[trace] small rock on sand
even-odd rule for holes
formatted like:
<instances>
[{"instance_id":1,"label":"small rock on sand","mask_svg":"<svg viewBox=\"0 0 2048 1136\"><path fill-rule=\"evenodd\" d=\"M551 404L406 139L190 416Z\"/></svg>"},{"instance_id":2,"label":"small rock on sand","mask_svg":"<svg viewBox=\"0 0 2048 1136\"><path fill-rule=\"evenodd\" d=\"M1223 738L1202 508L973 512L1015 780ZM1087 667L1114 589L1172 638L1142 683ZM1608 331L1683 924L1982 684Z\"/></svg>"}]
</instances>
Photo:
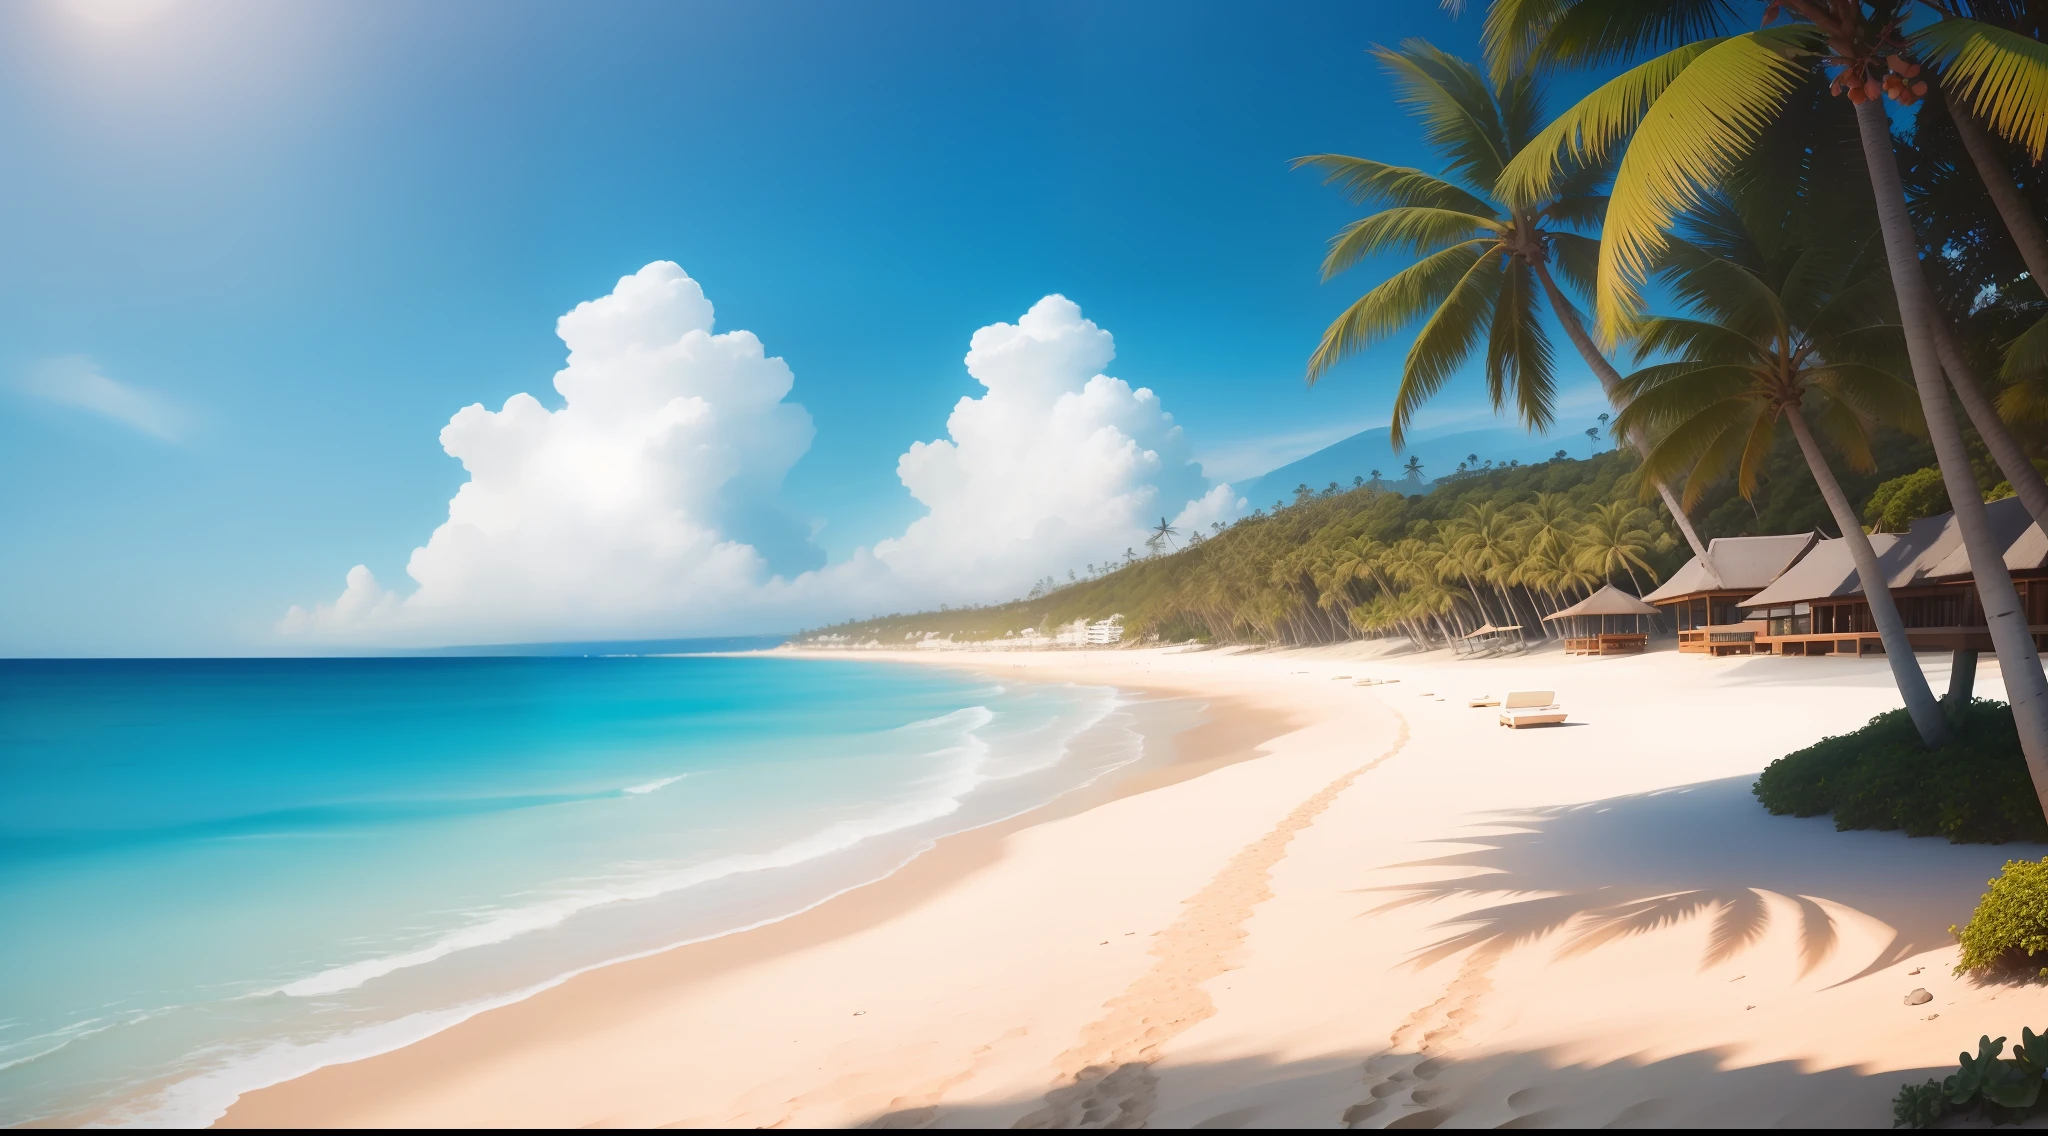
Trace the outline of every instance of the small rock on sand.
<instances>
[{"instance_id":1,"label":"small rock on sand","mask_svg":"<svg viewBox=\"0 0 2048 1136\"><path fill-rule=\"evenodd\" d=\"M1920 1005L1932 1001L1932 994L1923 988L1916 988L1904 996L1904 1002L1908 1005Z\"/></svg>"}]
</instances>

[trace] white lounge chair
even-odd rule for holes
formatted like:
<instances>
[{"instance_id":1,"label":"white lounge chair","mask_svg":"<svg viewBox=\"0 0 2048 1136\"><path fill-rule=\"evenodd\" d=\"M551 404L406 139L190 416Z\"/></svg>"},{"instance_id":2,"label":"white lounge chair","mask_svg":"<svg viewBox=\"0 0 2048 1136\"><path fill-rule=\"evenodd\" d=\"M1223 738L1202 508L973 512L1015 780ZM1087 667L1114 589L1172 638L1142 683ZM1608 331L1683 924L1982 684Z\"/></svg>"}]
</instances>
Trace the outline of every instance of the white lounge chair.
<instances>
[{"instance_id":1,"label":"white lounge chair","mask_svg":"<svg viewBox=\"0 0 2048 1136\"><path fill-rule=\"evenodd\" d=\"M1478 708L1500 706L1500 700L1488 694L1482 694L1473 697L1468 702L1468 708Z\"/></svg>"},{"instance_id":2,"label":"white lounge chair","mask_svg":"<svg viewBox=\"0 0 2048 1136\"><path fill-rule=\"evenodd\" d=\"M1506 695L1499 719L1500 725L1517 729L1527 726L1561 724L1566 720L1566 712L1555 704L1554 691L1511 691Z\"/></svg>"}]
</instances>

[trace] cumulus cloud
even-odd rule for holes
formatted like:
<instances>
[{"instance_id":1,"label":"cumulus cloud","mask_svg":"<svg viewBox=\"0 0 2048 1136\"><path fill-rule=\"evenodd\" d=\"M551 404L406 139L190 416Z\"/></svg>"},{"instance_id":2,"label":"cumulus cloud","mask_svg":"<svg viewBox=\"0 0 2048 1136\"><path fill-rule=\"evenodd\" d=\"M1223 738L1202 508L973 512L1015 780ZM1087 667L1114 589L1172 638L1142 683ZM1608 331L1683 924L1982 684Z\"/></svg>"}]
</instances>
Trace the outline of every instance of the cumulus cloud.
<instances>
[{"instance_id":1,"label":"cumulus cloud","mask_svg":"<svg viewBox=\"0 0 2048 1136\"><path fill-rule=\"evenodd\" d=\"M947 585L977 600L1012 596L1050 569L1115 558L1141 546L1151 525L1164 518L1184 532L1236 514L1228 486L1210 487L1189 455L1185 438L1154 393L1100 373L1114 356L1114 339L1062 295L1041 299L1015 324L997 323L975 332L965 361L969 373L987 389L984 396L960 399L948 421L948 438L915 444L898 460L898 477L928 512L899 537L878 542L873 557L905 582L927 589Z\"/></svg>"},{"instance_id":2,"label":"cumulus cloud","mask_svg":"<svg viewBox=\"0 0 2048 1136\"><path fill-rule=\"evenodd\" d=\"M188 436L195 422L191 412L159 394L109 378L90 357L75 355L42 360L28 367L20 376L19 389L24 393L47 402L96 414L129 428L163 441L180 442Z\"/></svg>"},{"instance_id":3,"label":"cumulus cloud","mask_svg":"<svg viewBox=\"0 0 2048 1136\"><path fill-rule=\"evenodd\" d=\"M1045 297L1020 319L976 331L965 364L986 393L958 401L943 439L915 443L898 461L899 478L928 512L900 534L829 567L778 499L782 479L813 438L810 417L789 396L792 373L748 331L713 334L713 308L697 283L671 262L657 262L622 280L610 295L580 305L556 325L570 355L553 382L565 405L554 411L522 393L495 412L477 404L457 412L441 434L441 445L470 472L442 524L406 565L415 587L402 597L357 565L337 600L288 612L281 630L310 638L398 643L660 636L771 629L894 608L1007 598L1047 572L1118 556L1163 516L1184 530L1235 517L1243 505L1226 486L1208 485L1155 394L1100 373L1114 355L1113 339L1062 296Z\"/></svg>"},{"instance_id":4,"label":"cumulus cloud","mask_svg":"<svg viewBox=\"0 0 2048 1136\"><path fill-rule=\"evenodd\" d=\"M658 634L716 621L722 606L745 603L768 573L771 557L803 558L809 542L774 502L783 476L808 447L813 431L807 411L784 400L793 385L791 371L747 330L713 335L713 309L697 283L671 262L657 262L620 281L611 294L579 305L556 323L569 358L553 382L565 405L552 411L528 393L515 394L496 412L475 404L458 411L440 433L440 443L471 475L449 504L448 518L407 563L416 588L401 600L388 595L364 566L350 571L347 591L333 603L287 613L285 630L406 640Z\"/></svg>"}]
</instances>

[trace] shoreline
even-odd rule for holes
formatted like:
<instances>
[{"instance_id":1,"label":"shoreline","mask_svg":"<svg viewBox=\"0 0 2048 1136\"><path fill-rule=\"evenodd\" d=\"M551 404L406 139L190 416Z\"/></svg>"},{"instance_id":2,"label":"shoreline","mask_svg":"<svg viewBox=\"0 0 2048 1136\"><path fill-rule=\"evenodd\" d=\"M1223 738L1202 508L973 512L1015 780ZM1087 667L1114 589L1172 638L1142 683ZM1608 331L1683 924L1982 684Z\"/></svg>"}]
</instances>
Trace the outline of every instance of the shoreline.
<instances>
[{"instance_id":1,"label":"shoreline","mask_svg":"<svg viewBox=\"0 0 2048 1136\"><path fill-rule=\"evenodd\" d=\"M683 991L714 980L734 969L821 945L893 918L1001 858L1003 841L1015 833L1117 800L1178 783L1257 756L1257 745L1296 727L1286 714L1235 699L1125 683L1103 683L1125 695L1146 752L1134 763L1013 816L940 838L887 874L764 924L592 967L509 1002L489 1007L415 1040L384 1051L340 1061L241 1094L213 1127L275 1127L329 1124L372 1085L377 1095L402 1094L458 1074L461 1067L500 1056L520 1038L607 1020L627 1011L650 990ZM1200 701L1201 721L1182 726L1147 708ZM990 666L948 667L991 679L1016 678ZM866 659L824 655L833 661L908 662L894 659Z\"/></svg>"},{"instance_id":2,"label":"shoreline","mask_svg":"<svg viewBox=\"0 0 2048 1136\"><path fill-rule=\"evenodd\" d=\"M1897 1085L1943 1074L1960 1047L2048 1019L2048 987L1958 980L1950 925L1961 922L2004 860L2048 855L2048 846L1960 846L1764 813L1748 790L1764 763L1897 704L1882 660L1639 656L1580 660L1542 649L1518 658L1464 661L1340 648L1253 652L1152 649L1058 652L863 652L856 657L1216 699L1216 719L1277 713L1257 761L1187 765L1160 784L956 842L945 859L924 857L837 911L867 910L824 936L798 934L837 912L737 936L597 971L406 1048L246 1095L224 1122L364 1126L1351 1126L1884 1126ZM1570 720L1556 729L1505 731L1468 696L1554 689ZM1999 695L1993 667L1979 689Z\"/></svg>"}]
</instances>

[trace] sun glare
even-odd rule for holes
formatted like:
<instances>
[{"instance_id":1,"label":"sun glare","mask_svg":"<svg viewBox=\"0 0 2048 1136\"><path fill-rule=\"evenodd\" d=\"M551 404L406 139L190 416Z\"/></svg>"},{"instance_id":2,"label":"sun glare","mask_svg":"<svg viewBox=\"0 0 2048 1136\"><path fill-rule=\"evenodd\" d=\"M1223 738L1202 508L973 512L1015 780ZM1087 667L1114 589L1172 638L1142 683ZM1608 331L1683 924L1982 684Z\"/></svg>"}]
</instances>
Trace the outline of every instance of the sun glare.
<instances>
[{"instance_id":1,"label":"sun glare","mask_svg":"<svg viewBox=\"0 0 2048 1136\"><path fill-rule=\"evenodd\" d=\"M173 5L176 0L60 0L60 7L93 26L111 29L127 29L146 24Z\"/></svg>"}]
</instances>

